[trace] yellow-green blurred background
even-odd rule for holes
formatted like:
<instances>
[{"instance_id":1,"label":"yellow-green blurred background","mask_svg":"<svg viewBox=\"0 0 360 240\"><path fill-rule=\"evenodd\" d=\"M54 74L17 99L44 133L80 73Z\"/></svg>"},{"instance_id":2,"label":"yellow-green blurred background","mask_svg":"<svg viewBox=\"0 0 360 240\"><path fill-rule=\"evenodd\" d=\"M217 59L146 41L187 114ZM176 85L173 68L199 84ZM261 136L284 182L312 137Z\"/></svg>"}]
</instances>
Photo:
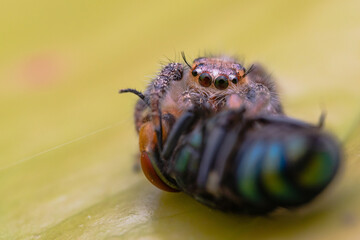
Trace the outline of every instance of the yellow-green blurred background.
<instances>
[{"instance_id":1,"label":"yellow-green blurred background","mask_svg":"<svg viewBox=\"0 0 360 240\"><path fill-rule=\"evenodd\" d=\"M266 1L113 1L77 0L50 1L2 0L0 4L0 239L257 239L358 239L360 235L360 175L360 103L360 2L355 0L291 1L280 0ZM262 62L278 81L286 112L292 116L316 123L322 109L327 111L326 127L340 138L345 147L346 159L341 175L328 191L309 206L293 211L280 211L265 217L253 217L223 213L205 207L183 194L172 194L161 192L148 183L143 176L131 170L137 151L137 139L132 120L132 113L136 97L131 95L117 95L118 89L129 87L143 89L159 68L161 63L170 60L180 61L180 51L184 51L190 60L206 52L238 54L248 67L253 61Z\"/></svg>"}]
</instances>

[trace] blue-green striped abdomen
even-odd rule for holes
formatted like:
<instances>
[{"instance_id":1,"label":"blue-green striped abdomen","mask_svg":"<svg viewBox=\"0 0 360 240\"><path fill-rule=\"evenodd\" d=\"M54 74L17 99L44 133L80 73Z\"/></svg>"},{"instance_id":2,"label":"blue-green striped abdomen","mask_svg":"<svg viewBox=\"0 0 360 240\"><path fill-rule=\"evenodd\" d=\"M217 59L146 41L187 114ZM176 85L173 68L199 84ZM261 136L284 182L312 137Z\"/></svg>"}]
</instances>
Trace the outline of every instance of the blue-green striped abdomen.
<instances>
[{"instance_id":1,"label":"blue-green striped abdomen","mask_svg":"<svg viewBox=\"0 0 360 240\"><path fill-rule=\"evenodd\" d=\"M180 188L200 201L213 207L231 210L253 212L266 212L280 206L284 207L297 206L308 202L320 193L333 179L338 169L341 156L340 148L335 139L320 129L314 127L296 126L284 123L265 124L261 127L249 125L237 127L236 124L228 129L216 123L221 116L208 121L203 125L198 125L193 131L182 137L171 160L172 164L171 175L176 181Z\"/></svg>"}]
</instances>

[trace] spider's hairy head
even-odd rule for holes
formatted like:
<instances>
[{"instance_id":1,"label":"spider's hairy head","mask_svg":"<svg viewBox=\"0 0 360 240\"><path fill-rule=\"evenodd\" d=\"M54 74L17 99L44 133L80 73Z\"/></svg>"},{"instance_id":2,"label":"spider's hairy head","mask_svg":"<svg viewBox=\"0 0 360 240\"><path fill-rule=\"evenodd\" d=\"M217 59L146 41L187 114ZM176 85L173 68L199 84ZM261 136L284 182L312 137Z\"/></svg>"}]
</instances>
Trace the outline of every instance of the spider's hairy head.
<instances>
[{"instance_id":1,"label":"spider's hairy head","mask_svg":"<svg viewBox=\"0 0 360 240\"><path fill-rule=\"evenodd\" d=\"M247 73L246 69L234 58L226 56L213 56L201 57L194 60L192 64L188 64L183 53L183 58L186 64L189 66L189 70L186 75L188 91L193 102L198 99L206 99L206 102L214 109L220 109L224 106L227 96L233 94L242 94L247 91L248 86L248 82L246 77Z\"/></svg>"},{"instance_id":2,"label":"spider's hairy head","mask_svg":"<svg viewBox=\"0 0 360 240\"><path fill-rule=\"evenodd\" d=\"M269 91L266 87L260 88L258 87L256 82L253 81L253 74L247 75L255 69L254 64L247 70L235 58L226 56L208 56L195 59L191 65L186 59L184 54L182 54L184 61L189 68L185 73L185 81L184 81L186 88L185 95L193 104L198 105L206 103L213 110L218 111L226 107L232 107L244 104L248 106L256 104L257 99L264 98L268 99ZM228 98L232 95L237 95L237 98Z\"/></svg>"},{"instance_id":3,"label":"spider's hairy head","mask_svg":"<svg viewBox=\"0 0 360 240\"><path fill-rule=\"evenodd\" d=\"M193 81L198 83L200 87L207 88L211 91L215 90L222 91L236 86L245 82L246 72L245 68L241 64L237 63L235 59L229 57L223 56L218 57L203 57L195 59L191 68L190 71Z\"/></svg>"}]
</instances>

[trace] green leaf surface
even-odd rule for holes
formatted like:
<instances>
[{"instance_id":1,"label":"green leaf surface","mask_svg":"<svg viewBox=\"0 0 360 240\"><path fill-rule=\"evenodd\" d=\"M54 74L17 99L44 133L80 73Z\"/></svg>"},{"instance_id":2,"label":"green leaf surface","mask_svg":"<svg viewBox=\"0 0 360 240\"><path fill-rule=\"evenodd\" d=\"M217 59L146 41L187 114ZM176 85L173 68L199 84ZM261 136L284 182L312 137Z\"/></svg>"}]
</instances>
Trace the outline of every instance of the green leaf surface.
<instances>
[{"instance_id":1,"label":"green leaf surface","mask_svg":"<svg viewBox=\"0 0 360 240\"><path fill-rule=\"evenodd\" d=\"M358 239L360 232L360 174L360 32L360 3L356 1L226 1L88 1L81 0L73 1L16 1L2 0L0 11L0 239L290 239ZM345 157L341 173L329 189L312 203L302 208L290 211L279 210L267 216L250 216L225 213L205 207L183 193L168 193L159 191L149 183L141 173L135 173L132 168L138 153L137 138L131 118L136 97L129 95L117 95L118 89L129 87L144 89L151 78L160 68L159 62L180 61L181 50L191 59L205 52L235 54L244 58L246 67L256 61L265 65L278 82L286 111L289 115L315 123L323 109L327 112L326 127L336 135L344 145Z\"/></svg>"}]
</instances>

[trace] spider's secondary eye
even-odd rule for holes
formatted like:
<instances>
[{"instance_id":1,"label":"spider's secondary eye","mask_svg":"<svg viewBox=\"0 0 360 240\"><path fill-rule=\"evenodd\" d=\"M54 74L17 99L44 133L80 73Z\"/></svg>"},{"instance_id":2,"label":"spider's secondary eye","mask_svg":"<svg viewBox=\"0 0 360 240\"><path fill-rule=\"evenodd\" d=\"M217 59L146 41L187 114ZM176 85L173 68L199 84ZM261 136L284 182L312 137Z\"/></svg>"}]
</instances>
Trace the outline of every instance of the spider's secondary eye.
<instances>
[{"instance_id":1,"label":"spider's secondary eye","mask_svg":"<svg viewBox=\"0 0 360 240\"><path fill-rule=\"evenodd\" d=\"M238 78L237 77L233 77L231 81L233 82L231 83L237 84L238 82Z\"/></svg>"},{"instance_id":2,"label":"spider's secondary eye","mask_svg":"<svg viewBox=\"0 0 360 240\"><path fill-rule=\"evenodd\" d=\"M212 78L211 78L210 74L206 73L202 73L199 77L199 81L200 85L204 87L208 87L210 86L212 82Z\"/></svg>"},{"instance_id":3,"label":"spider's secondary eye","mask_svg":"<svg viewBox=\"0 0 360 240\"><path fill-rule=\"evenodd\" d=\"M214 84L217 89L222 90L226 89L227 88L229 83L228 84L228 79L224 76L220 76L217 78L216 79Z\"/></svg>"},{"instance_id":4,"label":"spider's secondary eye","mask_svg":"<svg viewBox=\"0 0 360 240\"><path fill-rule=\"evenodd\" d=\"M198 71L197 70L193 70L192 73L193 76L197 76L198 75Z\"/></svg>"}]
</instances>

